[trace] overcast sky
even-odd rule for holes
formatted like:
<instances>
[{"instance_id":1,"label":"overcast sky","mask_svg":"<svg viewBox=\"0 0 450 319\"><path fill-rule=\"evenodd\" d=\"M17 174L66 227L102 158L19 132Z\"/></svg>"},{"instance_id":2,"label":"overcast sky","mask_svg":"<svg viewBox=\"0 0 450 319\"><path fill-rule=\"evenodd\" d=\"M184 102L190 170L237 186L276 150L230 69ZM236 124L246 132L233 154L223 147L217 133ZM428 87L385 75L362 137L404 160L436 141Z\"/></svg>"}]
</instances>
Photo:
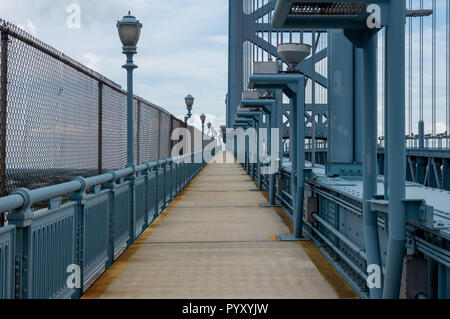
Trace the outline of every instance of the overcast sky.
<instances>
[{"instance_id":1,"label":"overcast sky","mask_svg":"<svg viewBox=\"0 0 450 319\"><path fill-rule=\"evenodd\" d=\"M115 25L117 20L130 10L137 16L144 25L136 62L139 66L135 76L135 93L165 108L179 118L183 118L186 112L183 99L186 94L191 93L196 99L194 110L195 125L199 126L199 114L206 113L216 128L225 123L225 96L227 89L227 56L228 0L46 0L1 0L0 5L0 17L20 26L40 39L125 87L125 72L121 67L124 61ZM445 41L445 0L438 0L437 63L437 133L445 131L446 80ZM424 61L424 102L426 131L431 133L431 52L431 17L426 17L424 23L424 40L425 44ZM413 82L413 131L417 131L419 100L418 72L419 26L420 19L415 18L413 34L414 67ZM67 25L67 7L75 3L81 7L81 29L70 29ZM381 108L382 100L380 94L379 105L379 117L381 122ZM414 9L419 8L419 0L413 0ZM426 0L424 7L431 8L431 0ZM381 57L382 47L380 44L380 68L382 63Z\"/></svg>"},{"instance_id":2,"label":"overcast sky","mask_svg":"<svg viewBox=\"0 0 450 319\"><path fill-rule=\"evenodd\" d=\"M144 25L135 62L140 67L135 72L135 94L163 107L179 118L184 118L186 111L183 98L190 92L197 100L194 107L195 119L198 125L198 114L205 113L216 128L225 123L225 97L227 89L227 54L228 0L35 0L20 0L8 1L2 0L0 4L0 17L20 26L41 40L125 87L126 87L126 72L120 67L125 63L116 29L116 21L130 10ZM72 4L78 4L81 10L81 28L68 28L67 21L69 15L67 8Z\"/></svg>"}]
</instances>

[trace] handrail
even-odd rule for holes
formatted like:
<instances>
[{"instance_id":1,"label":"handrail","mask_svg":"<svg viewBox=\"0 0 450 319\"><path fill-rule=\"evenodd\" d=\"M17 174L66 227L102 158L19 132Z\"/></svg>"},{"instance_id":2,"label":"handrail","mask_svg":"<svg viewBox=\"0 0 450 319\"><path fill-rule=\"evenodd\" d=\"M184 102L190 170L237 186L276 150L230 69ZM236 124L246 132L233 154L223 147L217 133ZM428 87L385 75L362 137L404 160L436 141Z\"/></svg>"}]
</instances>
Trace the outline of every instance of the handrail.
<instances>
[{"instance_id":1,"label":"handrail","mask_svg":"<svg viewBox=\"0 0 450 319\"><path fill-rule=\"evenodd\" d=\"M157 167L173 163L182 163L182 159L187 159L194 155L201 153L202 152L196 152L185 155L144 164L134 168L128 167L118 171L110 172L100 175L88 178L77 178L70 182L55 185L34 190L20 189L13 192L8 196L0 198L0 213L11 211L15 211L26 208L25 205L30 206L36 203L72 193L81 191L86 188L93 187L111 182L117 178L121 178L148 170Z\"/></svg>"},{"instance_id":2,"label":"handrail","mask_svg":"<svg viewBox=\"0 0 450 319\"><path fill-rule=\"evenodd\" d=\"M191 157L202 152L198 152L138 165L133 165L117 171L109 171L104 174L87 178L77 177L70 182L34 190L29 190L24 188L16 190L10 195L0 199L0 212L8 212L8 226L0 228L0 247L5 242L20 251L21 260L31 260L31 263L15 264L15 249L11 249L6 259L0 257L0 278L7 278L3 284L6 289L0 289L0 298L30 299L67 298L80 298L101 274L108 269L165 210L189 184L206 165L202 162L191 162ZM67 265L77 265L82 270L79 279L82 286L75 288L67 287ZM49 203L44 209L34 212L32 204L45 202ZM31 280L13 281L23 273L29 273ZM36 251L45 251L38 260L31 258ZM62 203L62 199L68 196L71 201ZM49 242L44 238L54 238ZM45 271L50 267L53 271Z\"/></svg>"}]
</instances>

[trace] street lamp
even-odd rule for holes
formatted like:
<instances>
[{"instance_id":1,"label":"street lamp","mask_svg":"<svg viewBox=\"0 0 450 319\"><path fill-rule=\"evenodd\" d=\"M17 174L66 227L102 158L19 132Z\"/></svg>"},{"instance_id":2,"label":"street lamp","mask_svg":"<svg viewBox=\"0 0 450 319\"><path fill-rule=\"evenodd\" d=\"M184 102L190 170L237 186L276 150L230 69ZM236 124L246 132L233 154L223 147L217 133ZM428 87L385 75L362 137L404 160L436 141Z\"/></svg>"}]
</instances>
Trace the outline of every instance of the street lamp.
<instances>
[{"instance_id":1,"label":"street lamp","mask_svg":"<svg viewBox=\"0 0 450 319\"><path fill-rule=\"evenodd\" d=\"M138 66L134 64L133 57L137 52L137 45L141 33L142 25L129 11L127 16L124 16L122 20L117 22L118 33L123 46L123 54L125 54L127 58L126 64L122 66L127 70L127 166L130 167L134 166L134 140L133 117L133 101L134 97L133 90L133 71Z\"/></svg>"},{"instance_id":2,"label":"street lamp","mask_svg":"<svg viewBox=\"0 0 450 319\"><path fill-rule=\"evenodd\" d=\"M185 124L192 116L192 110L195 99L194 98L190 93L189 95L185 97L185 102L188 112L187 116L185 118Z\"/></svg>"},{"instance_id":3,"label":"street lamp","mask_svg":"<svg viewBox=\"0 0 450 319\"><path fill-rule=\"evenodd\" d=\"M205 125L206 117L203 113L200 117L202 124L202 163L205 164L204 159L204 135Z\"/></svg>"}]
</instances>

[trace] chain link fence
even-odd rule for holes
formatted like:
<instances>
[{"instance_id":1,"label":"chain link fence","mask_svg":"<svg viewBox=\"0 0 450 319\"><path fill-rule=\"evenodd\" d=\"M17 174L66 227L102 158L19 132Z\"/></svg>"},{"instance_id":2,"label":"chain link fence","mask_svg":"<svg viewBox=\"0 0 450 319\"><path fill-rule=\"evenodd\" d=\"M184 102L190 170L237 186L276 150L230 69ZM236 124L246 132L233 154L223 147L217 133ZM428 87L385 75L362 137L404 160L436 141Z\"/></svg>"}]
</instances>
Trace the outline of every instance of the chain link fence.
<instances>
[{"instance_id":1,"label":"chain link fence","mask_svg":"<svg viewBox=\"0 0 450 319\"><path fill-rule=\"evenodd\" d=\"M0 197L5 196L15 189L23 187L34 189L68 181L77 176L87 177L122 168L126 165L127 126L126 91L113 82L28 34L14 25L0 19L1 42L0 49ZM171 132L176 128L187 126L164 109L136 96L134 100L135 142L135 162L140 164L169 157L174 143L171 139Z\"/></svg>"}]
</instances>

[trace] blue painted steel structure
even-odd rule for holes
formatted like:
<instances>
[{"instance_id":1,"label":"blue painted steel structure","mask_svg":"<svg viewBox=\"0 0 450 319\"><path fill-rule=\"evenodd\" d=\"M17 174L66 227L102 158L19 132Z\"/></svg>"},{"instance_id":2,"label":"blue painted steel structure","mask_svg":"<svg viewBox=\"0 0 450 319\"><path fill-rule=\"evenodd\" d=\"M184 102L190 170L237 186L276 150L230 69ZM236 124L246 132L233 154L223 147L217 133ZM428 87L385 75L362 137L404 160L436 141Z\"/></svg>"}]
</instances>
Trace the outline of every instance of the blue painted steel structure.
<instances>
[{"instance_id":1,"label":"blue painted steel structure","mask_svg":"<svg viewBox=\"0 0 450 319\"><path fill-rule=\"evenodd\" d=\"M315 159L325 166L306 163L305 190L305 205L298 206L296 184L298 168L302 167L298 155L299 146L291 141L290 156L282 160L280 171L277 175L276 204L280 204L291 218L303 214L304 235L312 240L360 296L376 298L420 298L450 298L448 232L450 228L450 193L442 191L437 193L430 188L406 182L406 180L444 189L448 178L448 151L445 147L448 136L437 137L441 142L431 142L436 136L425 137L423 123L418 138L405 137L405 108L405 91L397 89L405 85L405 31L406 17L428 16L428 11L407 11L404 1L372 1L381 7L381 28L385 28L384 89L385 100L384 137L380 141L384 143L377 146L377 71L377 29L368 29L366 22L369 15L367 4L357 1L307 1L277 0L269 17L272 28L265 31L275 34L281 30L307 33L311 28L328 29L328 87L327 138L308 142L305 152L309 160ZM281 136L291 130L290 139L310 138L314 135L295 130L295 120L304 121L294 114L295 108L288 112L289 104L283 104L283 113L289 117L281 129ZM255 74L249 77L249 89L265 89L281 89L267 84L287 74ZM367 287L370 265L381 265L381 286ZM270 184L264 176L262 186L271 194ZM266 77L266 83L260 86L256 79ZM333 5L340 6L341 11L332 13ZM230 12L236 9L234 1L230 1ZM230 69L238 65L230 57ZM263 5L252 12L268 9ZM253 127L251 122L238 127ZM230 72L230 82L236 74ZM344 15L342 10L352 11ZM259 101L252 101L254 107ZM319 9L323 5L331 7ZM408 158L404 162L398 158ZM434 149L425 146L434 145ZM384 178L377 173L384 173Z\"/></svg>"},{"instance_id":2,"label":"blue painted steel structure","mask_svg":"<svg viewBox=\"0 0 450 319\"><path fill-rule=\"evenodd\" d=\"M141 102L133 94L132 72L137 66L132 62L142 24L129 15L117 24L127 59L125 66L128 83L126 115L122 112L116 121L126 121L126 147L120 148L116 151L127 154L126 168L87 178L78 177L69 182L35 189L21 188L0 199L0 216L7 214L7 226L0 228L0 299L21 299L79 298L155 220L205 166L205 162L192 160L203 156L195 149L192 153L148 163L141 160L150 156L160 159L163 146L167 155L170 151L168 145L161 145L162 135L171 141L171 134L176 124L172 117L160 112L153 113L151 119L158 127L157 136L145 135L150 132L141 126L152 123L142 123L143 115L154 109L141 109ZM103 107L103 99L111 99L111 93L105 94L110 87L118 92L118 101L124 92L101 76L65 57L60 53L33 39L29 39L10 24L1 23L2 34L11 35L21 45L30 45L47 54L49 59L55 59L73 68L77 76L87 76L87 81L99 79L98 90L99 171L102 171L102 118L110 119L102 113L112 111ZM9 51L2 44L2 94L8 86L6 69L11 63L6 59ZM130 41L121 27L130 24L138 28ZM155 140L157 147L153 147L154 154L149 154L149 149L143 149L146 153L143 157L139 154L141 145L147 145ZM190 126L192 141L184 141L185 148L189 142L195 145L196 130ZM162 121L162 116L167 117L167 121ZM6 107L2 100L2 109Z\"/></svg>"},{"instance_id":3,"label":"blue painted steel structure","mask_svg":"<svg viewBox=\"0 0 450 319\"><path fill-rule=\"evenodd\" d=\"M230 85L227 101L227 121L230 128L256 129L256 145L251 145L251 136L245 136L245 154L234 153L254 180L258 179L258 188L269 191L271 205L279 204L293 221L295 234L288 240L311 239L361 297L382 298L450 298L450 193L436 188L449 189L448 136L425 136L424 121L420 121L418 136L405 138L405 91L397 88L405 87L405 25L407 13L403 0L372 1L382 9L381 27L385 29L385 135L377 149L377 51L376 30L366 28L367 4L359 1L295 0L264 1L261 7L249 6L250 1L230 0ZM8 226L0 228L0 298L78 298L164 210L200 171L206 163L193 164L189 160L201 156L197 153L135 166L132 135L128 140L128 168L89 178L77 178L67 183L34 190L20 189L0 199L0 213L8 212ZM285 72L283 62L276 52L272 39L267 41L265 35L281 35L285 31L299 34L301 39L310 33L324 33L326 28L328 48L300 65L297 73ZM258 129L267 127L281 130L280 139L289 138L289 159L280 150L280 169L276 174L262 175L263 160L259 142L265 139ZM279 73L255 73L253 67L247 65L244 43L249 41L279 62ZM328 88L326 105L308 101L309 83L314 82ZM67 285L69 265L80 265L82 287L71 290ZM374 265L380 266L381 285L368 287L366 280L373 274L368 270ZM264 97L250 100L241 97L247 84ZM316 73L317 62L326 58L328 70L327 75ZM273 137L270 131L267 137L266 151L273 157ZM337 4L349 12L334 12L324 4ZM303 12L306 1L313 14ZM327 126L327 135L321 135L315 130L323 130ZM283 94L290 98L290 104L283 103ZM238 138L234 136L228 144L238 144ZM38 211L31 210L37 204L44 208ZM327 117L326 121L317 120L316 116ZM316 158L324 165L315 165ZM269 121L262 121L265 114ZM438 138L441 142L429 142Z\"/></svg>"},{"instance_id":4,"label":"blue painted steel structure","mask_svg":"<svg viewBox=\"0 0 450 319\"><path fill-rule=\"evenodd\" d=\"M103 272L111 266L114 262L165 209L204 167L202 163L190 163L191 154L176 158L163 160L121 170L90 178L78 178L71 182L36 190L19 189L8 196L0 199L0 212L9 211L8 218L9 226L0 229L1 298L39 299L58 298L79 298ZM72 265L78 265L81 269L81 288L72 289L66 285L70 273L68 269ZM31 212L32 204L46 202L48 207L37 212ZM70 201L61 201L64 196L70 196Z\"/></svg>"}]
</instances>

